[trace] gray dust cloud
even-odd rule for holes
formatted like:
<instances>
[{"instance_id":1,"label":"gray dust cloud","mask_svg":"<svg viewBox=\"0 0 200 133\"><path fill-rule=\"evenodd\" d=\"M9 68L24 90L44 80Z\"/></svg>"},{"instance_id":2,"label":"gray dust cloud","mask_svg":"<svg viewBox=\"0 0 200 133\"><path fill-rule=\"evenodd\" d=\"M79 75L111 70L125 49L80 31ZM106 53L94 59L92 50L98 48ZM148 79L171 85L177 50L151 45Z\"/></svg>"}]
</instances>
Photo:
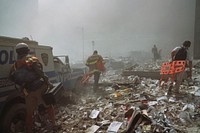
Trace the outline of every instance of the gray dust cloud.
<instances>
[{"instance_id":1,"label":"gray dust cloud","mask_svg":"<svg viewBox=\"0 0 200 133\"><path fill-rule=\"evenodd\" d=\"M52 46L55 55L61 55L65 54L69 55L71 61L81 61L87 58L91 54L94 49L98 50L101 55L105 57L112 57L127 56L132 51L140 51L151 52L151 49L155 43L160 50L161 48L164 56L166 56L173 47L181 44L185 40L191 40L193 43L194 34L195 0L58 0L0 0L0 35L5 36L21 38L26 36L30 39L35 40L42 44Z\"/></svg>"}]
</instances>

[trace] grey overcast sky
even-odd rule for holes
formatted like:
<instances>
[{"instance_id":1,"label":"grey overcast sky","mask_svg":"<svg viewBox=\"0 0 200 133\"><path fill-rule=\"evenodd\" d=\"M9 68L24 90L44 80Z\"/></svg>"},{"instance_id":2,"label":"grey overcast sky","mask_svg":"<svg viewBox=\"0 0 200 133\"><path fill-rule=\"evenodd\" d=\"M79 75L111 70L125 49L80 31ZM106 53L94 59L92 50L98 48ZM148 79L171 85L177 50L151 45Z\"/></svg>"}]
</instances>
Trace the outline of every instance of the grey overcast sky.
<instances>
[{"instance_id":1,"label":"grey overcast sky","mask_svg":"<svg viewBox=\"0 0 200 133\"><path fill-rule=\"evenodd\" d=\"M155 44L160 48L162 48L164 53L168 53L174 46L179 45L186 39L193 41L194 32L195 0L37 0L24 0L0 0L0 35L5 36L21 38L26 36L43 44L52 46L55 55L59 55L68 54L71 60L83 60L83 54L85 58L92 53L93 48L98 50L103 56L110 56L114 57L127 55L131 51L150 51L152 46ZM92 45L92 41L94 41L94 45Z\"/></svg>"}]
</instances>

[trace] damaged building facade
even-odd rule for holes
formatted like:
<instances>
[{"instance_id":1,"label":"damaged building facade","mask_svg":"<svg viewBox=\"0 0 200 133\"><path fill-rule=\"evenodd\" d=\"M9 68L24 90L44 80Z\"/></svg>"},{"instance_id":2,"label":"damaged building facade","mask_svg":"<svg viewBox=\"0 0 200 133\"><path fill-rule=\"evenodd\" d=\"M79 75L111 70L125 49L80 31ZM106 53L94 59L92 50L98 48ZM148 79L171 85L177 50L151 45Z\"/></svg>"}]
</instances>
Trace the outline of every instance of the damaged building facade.
<instances>
[{"instance_id":1,"label":"damaged building facade","mask_svg":"<svg viewBox=\"0 0 200 133\"><path fill-rule=\"evenodd\" d=\"M195 29L194 33L195 31L194 38L194 59L200 59L200 53L199 55L200 47L200 1L198 0L196 0L196 4L195 17Z\"/></svg>"}]
</instances>

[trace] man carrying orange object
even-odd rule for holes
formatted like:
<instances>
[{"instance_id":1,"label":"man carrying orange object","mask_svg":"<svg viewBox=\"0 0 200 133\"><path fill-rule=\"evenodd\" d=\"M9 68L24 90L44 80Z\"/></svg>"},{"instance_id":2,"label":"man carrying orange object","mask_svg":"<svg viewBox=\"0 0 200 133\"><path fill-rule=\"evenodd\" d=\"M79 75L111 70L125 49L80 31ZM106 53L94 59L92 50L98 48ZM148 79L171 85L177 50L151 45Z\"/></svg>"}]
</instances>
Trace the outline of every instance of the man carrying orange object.
<instances>
[{"instance_id":1,"label":"man carrying orange object","mask_svg":"<svg viewBox=\"0 0 200 133\"><path fill-rule=\"evenodd\" d=\"M88 58L86 62L86 64L89 68L89 74L90 76L94 75L94 88L98 88L98 84L100 76L101 73L105 71L104 63L105 65L105 63L101 55L99 55L97 50L96 50L92 53L94 54L89 57Z\"/></svg>"},{"instance_id":2,"label":"man carrying orange object","mask_svg":"<svg viewBox=\"0 0 200 133\"><path fill-rule=\"evenodd\" d=\"M189 50L189 46L190 48L191 42L189 41L184 41L182 45L182 46L177 47L172 50L171 55L172 61L187 61L187 64L185 65L189 66L189 69L188 78L191 78L192 76L192 60ZM174 91L177 95L179 92L179 88L181 84L183 79L184 71L177 73L176 76L176 80L175 89Z\"/></svg>"}]
</instances>

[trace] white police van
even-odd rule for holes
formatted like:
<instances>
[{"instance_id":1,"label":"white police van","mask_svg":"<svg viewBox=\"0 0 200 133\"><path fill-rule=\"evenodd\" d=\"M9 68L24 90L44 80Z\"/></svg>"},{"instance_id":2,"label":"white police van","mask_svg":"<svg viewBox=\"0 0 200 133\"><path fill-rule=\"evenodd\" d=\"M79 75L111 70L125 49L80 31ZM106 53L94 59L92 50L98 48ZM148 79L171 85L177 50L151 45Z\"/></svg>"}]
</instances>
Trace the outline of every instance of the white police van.
<instances>
[{"instance_id":1,"label":"white police van","mask_svg":"<svg viewBox=\"0 0 200 133\"><path fill-rule=\"evenodd\" d=\"M43 69L46 74L49 78L51 82L56 84L57 83L62 82L64 90L65 89L72 89L76 87L83 75L83 71L72 71L70 68L69 64L69 60L67 56L64 57L66 62L64 64L62 61L58 56L53 56L52 49L53 48L49 46L39 45L37 41L32 41L26 38L22 39L7 37L0 36L0 131L9 132L15 132L20 129L18 129L20 125L24 125L25 112L25 108L24 99L15 88L14 83L9 80L9 72L12 65L16 59L16 55L15 48L16 44L19 43L23 42L29 45L30 50L32 55L33 54L39 59L43 66Z\"/></svg>"}]
</instances>

